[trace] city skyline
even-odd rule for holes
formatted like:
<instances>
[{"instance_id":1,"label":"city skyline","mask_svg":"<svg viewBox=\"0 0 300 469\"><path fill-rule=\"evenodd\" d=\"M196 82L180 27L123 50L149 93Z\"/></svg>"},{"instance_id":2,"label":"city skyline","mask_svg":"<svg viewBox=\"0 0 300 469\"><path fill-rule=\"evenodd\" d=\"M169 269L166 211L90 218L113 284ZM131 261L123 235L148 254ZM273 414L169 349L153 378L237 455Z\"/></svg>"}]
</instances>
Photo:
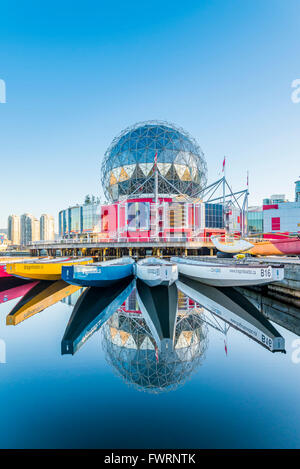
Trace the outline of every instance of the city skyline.
<instances>
[{"instance_id":1,"label":"city skyline","mask_svg":"<svg viewBox=\"0 0 300 469\"><path fill-rule=\"evenodd\" d=\"M57 232L57 217L60 210L81 202L87 192L102 196L100 167L106 150L115 136L124 128L140 121L151 119L168 120L185 129L196 139L203 151L207 162L209 183L222 176L222 161L226 154L226 176L236 190L246 187L247 170L249 170L250 188L249 205L259 205L265 197L275 193L285 193L289 200L293 200L294 182L300 175L294 171L299 157L298 133L300 114L300 105L292 100L293 83L300 75L296 52L299 39L299 3L295 1L238 2L191 2L187 5L177 2L152 3L151 7L134 1L126 4L117 3L117 8L88 1L85 13L75 4L71 10L68 3L60 7L60 16L55 15L56 1L47 13L34 6L20 7L17 11L10 5L3 5L3 16L6 20L0 33L4 45L0 52L1 65L0 78L6 83L6 102L0 105L2 170L14 176L3 181L2 188L9 196L10 203L1 209L0 226L6 226L9 213L25 213L28 208L39 216L45 212L54 213Z\"/></svg>"},{"instance_id":2,"label":"city skyline","mask_svg":"<svg viewBox=\"0 0 300 469\"><path fill-rule=\"evenodd\" d=\"M38 218L27 212L20 215L12 214L8 216L6 232L7 230L7 238L11 243L13 245L19 245L23 246L27 245L29 241L47 240L51 241L55 239L55 219L52 215L44 213Z\"/></svg>"}]
</instances>

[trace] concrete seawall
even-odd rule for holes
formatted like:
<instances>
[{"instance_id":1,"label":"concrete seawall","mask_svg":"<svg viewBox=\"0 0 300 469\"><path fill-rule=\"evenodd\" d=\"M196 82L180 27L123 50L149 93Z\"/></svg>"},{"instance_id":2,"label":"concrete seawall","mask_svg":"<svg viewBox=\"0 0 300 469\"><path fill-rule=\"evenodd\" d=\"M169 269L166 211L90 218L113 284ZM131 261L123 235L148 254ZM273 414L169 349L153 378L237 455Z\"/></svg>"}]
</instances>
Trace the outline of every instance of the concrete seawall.
<instances>
[{"instance_id":1,"label":"concrete seawall","mask_svg":"<svg viewBox=\"0 0 300 469\"><path fill-rule=\"evenodd\" d=\"M257 288L252 287L250 288L237 288L238 292L239 291L249 300L270 320L290 331L300 336L300 309L292 305L286 303L275 298L265 295Z\"/></svg>"}]
</instances>

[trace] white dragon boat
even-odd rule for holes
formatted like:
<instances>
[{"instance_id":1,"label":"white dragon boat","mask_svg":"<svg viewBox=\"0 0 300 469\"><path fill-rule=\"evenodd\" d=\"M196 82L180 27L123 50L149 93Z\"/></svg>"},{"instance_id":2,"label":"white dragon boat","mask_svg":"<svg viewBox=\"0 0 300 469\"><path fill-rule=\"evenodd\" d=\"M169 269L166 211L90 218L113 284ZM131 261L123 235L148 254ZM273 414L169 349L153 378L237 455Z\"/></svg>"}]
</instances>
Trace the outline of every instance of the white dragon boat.
<instances>
[{"instance_id":1,"label":"white dragon boat","mask_svg":"<svg viewBox=\"0 0 300 469\"><path fill-rule=\"evenodd\" d=\"M255 264L240 262L242 263L218 263L193 259L176 257L172 257L171 261L177 264L179 273L189 278L205 284L220 287L261 285L283 280L284 276L284 267L281 265Z\"/></svg>"},{"instance_id":2,"label":"white dragon boat","mask_svg":"<svg viewBox=\"0 0 300 469\"><path fill-rule=\"evenodd\" d=\"M135 268L137 277L151 287L160 285L169 286L173 284L178 278L178 269L176 263L170 262L163 259L153 257L149 257L141 260L137 262Z\"/></svg>"}]
</instances>

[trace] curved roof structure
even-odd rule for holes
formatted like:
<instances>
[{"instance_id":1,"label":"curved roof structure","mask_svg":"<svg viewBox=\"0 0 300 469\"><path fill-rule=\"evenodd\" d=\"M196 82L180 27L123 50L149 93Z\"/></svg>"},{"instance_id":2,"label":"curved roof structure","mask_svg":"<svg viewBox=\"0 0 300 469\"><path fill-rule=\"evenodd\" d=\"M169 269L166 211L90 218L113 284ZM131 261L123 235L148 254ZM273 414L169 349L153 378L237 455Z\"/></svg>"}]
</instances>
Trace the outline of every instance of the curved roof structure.
<instances>
[{"instance_id":1,"label":"curved roof structure","mask_svg":"<svg viewBox=\"0 0 300 469\"><path fill-rule=\"evenodd\" d=\"M127 197L133 194L135 197L154 193L154 166L157 161L158 179L158 189L159 195L172 195L180 193L195 196L205 187L207 180L207 168L203 152L195 140L181 128L167 122L157 121L145 121L125 129L114 139L105 154L102 166L102 183L106 197L110 200L115 201L123 197Z\"/></svg>"}]
</instances>

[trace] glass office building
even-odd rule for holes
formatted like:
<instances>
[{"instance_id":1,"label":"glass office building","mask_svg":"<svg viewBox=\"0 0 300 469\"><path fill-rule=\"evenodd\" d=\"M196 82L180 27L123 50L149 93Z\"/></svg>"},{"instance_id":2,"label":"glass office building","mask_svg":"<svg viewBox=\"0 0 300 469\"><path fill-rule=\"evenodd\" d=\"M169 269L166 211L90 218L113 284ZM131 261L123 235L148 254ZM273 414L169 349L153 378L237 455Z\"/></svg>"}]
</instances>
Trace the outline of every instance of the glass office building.
<instances>
[{"instance_id":1,"label":"glass office building","mask_svg":"<svg viewBox=\"0 0 300 469\"><path fill-rule=\"evenodd\" d=\"M264 229L263 228L263 221L264 213L261 208L257 208L253 209L250 208L248 212L248 229L250 233L263 233Z\"/></svg>"},{"instance_id":2,"label":"glass office building","mask_svg":"<svg viewBox=\"0 0 300 469\"><path fill-rule=\"evenodd\" d=\"M134 193L136 198L143 194L154 194L154 170L157 162L158 178L158 194L167 195L182 193L195 197L206 185L207 179L207 168L203 153L195 140L184 131L167 122L147 121L126 129L118 136L114 140L106 152L102 165L102 183L107 200L114 201L128 197Z\"/></svg>"},{"instance_id":3,"label":"glass office building","mask_svg":"<svg viewBox=\"0 0 300 469\"><path fill-rule=\"evenodd\" d=\"M70 236L78 234L86 233L90 233L100 230L100 204L85 204L83 205L77 205L66 209L59 212L59 235L62 237Z\"/></svg>"}]
</instances>

